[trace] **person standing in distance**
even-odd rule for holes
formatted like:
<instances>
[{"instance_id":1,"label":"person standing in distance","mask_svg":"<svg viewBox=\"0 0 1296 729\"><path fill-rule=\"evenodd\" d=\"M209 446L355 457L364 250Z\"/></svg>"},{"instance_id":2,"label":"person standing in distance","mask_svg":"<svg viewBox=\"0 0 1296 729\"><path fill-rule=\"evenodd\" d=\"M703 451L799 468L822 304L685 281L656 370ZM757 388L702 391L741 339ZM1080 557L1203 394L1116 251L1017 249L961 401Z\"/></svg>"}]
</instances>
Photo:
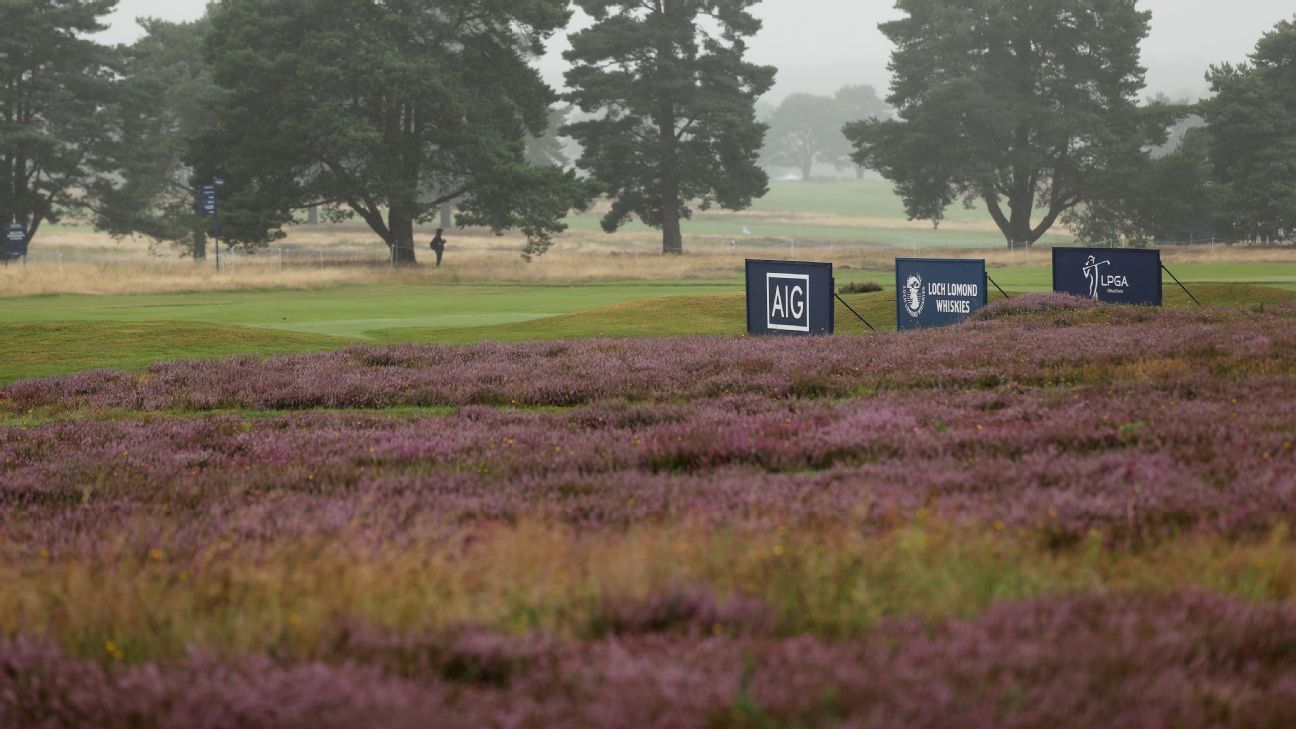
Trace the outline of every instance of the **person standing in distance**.
<instances>
[{"instance_id":1,"label":"person standing in distance","mask_svg":"<svg viewBox=\"0 0 1296 729\"><path fill-rule=\"evenodd\" d=\"M445 241L442 235L444 229L438 228L433 238L430 243L431 250L435 253L436 259L436 267L440 267L445 247Z\"/></svg>"}]
</instances>

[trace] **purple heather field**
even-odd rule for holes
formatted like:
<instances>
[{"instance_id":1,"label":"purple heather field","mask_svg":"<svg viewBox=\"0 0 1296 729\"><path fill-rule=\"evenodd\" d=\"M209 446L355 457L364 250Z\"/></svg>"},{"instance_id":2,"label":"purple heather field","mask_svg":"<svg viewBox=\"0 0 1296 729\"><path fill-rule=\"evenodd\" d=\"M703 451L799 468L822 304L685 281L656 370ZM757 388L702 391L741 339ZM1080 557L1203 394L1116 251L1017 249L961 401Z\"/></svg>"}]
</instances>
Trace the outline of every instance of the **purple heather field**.
<instances>
[{"instance_id":1,"label":"purple heather field","mask_svg":"<svg viewBox=\"0 0 1296 729\"><path fill-rule=\"evenodd\" d=\"M801 340L689 338L437 346L352 347L330 353L157 364L141 372L100 371L14 383L0 393L0 655L0 727L926 727L1279 727L1296 725L1296 558L1287 531L1296 509L1296 309L1103 309L1085 301L1041 294L994 305L964 325L938 331ZM863 598L842 586L834 613L801 623L773 604L779 584L755 571L723 588L704 579L637 592L570 577L597 609L578 618L516 586L471 578L470 556L508 531L548 530L567 547L536 548L536 563L571 565L570 550L611 554L647 533L744 542L787 533L822 551L861 549L856 559L917 523L997 539L988 574L1006 553L1104 571L1120 589L1081 580L994 592L971 609L946 587L900 594L863 629L850 612ZM359 560L455 575L481 594L481 620L423 621L417 608L394 617L354 596L317 595L321 628L297 638L254 638L231 650L210 636L239 633L244 605L227 585L216 608L195 596L184 615L167 617L168 643L150 643L148 624L101 636L84 625L116 626L113 605L93 605L94 575L133 554L166 573L159 604L202 589L205 566L232 544L239 563L222 574L263 586L265 574L326 573L327 566L292 546L353 544ZM1175 558L1176 549L1226 556L1267 545L1254 588L1218 587ZM709 560L708 575L751 568L729 552ZM635 557L672 575L678 554ZM140 601L162 589L139 566ZM421 551L448 545L444 561L420 563ZM962 565L958 537L940 558ZM527 624L497 617L544 614Z\"/></svg>"}]
</instances>

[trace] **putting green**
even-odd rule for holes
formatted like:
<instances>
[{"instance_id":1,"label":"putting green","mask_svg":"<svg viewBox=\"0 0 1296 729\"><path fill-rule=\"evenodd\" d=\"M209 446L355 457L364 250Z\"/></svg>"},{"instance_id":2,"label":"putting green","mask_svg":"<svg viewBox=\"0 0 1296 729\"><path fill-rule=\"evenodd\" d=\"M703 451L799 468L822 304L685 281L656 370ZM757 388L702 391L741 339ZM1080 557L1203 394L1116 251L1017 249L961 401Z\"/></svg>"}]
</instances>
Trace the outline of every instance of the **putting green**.
<instances>
[{"instance_id":1,"label":"putting green","mask_svg":"<svg viewBox=\"0 0 1296 729\"><path fill-rule=\"evenodd\" d=\"M0 299L7 323L178 321L273 329L314 335L381 340L383 330L404 327L461 328L516 323L609 305L664 296L736 291L740 285L736 277L733 282L692 283L688 282L631 282L572 285L457 285L411 286L355 285L313 290L272 290L235 292L89 296L63 295Z\"/></svg>"}]
</instances>

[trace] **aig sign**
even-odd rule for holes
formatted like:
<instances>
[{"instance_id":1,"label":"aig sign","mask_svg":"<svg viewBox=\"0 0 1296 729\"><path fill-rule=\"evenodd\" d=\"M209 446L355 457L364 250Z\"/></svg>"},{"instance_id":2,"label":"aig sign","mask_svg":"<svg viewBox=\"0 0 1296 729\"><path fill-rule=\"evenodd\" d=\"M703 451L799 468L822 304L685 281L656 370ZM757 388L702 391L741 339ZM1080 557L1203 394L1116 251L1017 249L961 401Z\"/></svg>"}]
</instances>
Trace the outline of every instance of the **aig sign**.
<instances>
[{"instance_id":1,"label":"aig sign","mask_svg":"<svg viewBox=\"0 0 1296 729\"><path fill-rule=\"evenodd\" d=\"M747 319L749 334L831 334L834 330L833 282L832 263L822 263L756 260L747 260L746 265Z\"/></svg>"},{"instance_id":2,"label":"aig sign","mask_svg":"<svg viewBox=\"0 0 1296 729\"><path fill-rule=\"evenodd\" d=\"M943 326L960 322L974 311L985 306L987 301L985 260L900 258L896 260L897 329L902 330Z\"/></svg>"},{"instance_id":3,"label":"aig sign","mask_svg":"<svg viewBox=\"0 0 1296 729\"><path fill-rule=\"evenodd\" d=\"M1159 250L1092 248L1053 248L1053 290L1058 293L1065 293L1110 303L1134 304L1162 306L1162 270Z\"/></svg>"}]
</instances>

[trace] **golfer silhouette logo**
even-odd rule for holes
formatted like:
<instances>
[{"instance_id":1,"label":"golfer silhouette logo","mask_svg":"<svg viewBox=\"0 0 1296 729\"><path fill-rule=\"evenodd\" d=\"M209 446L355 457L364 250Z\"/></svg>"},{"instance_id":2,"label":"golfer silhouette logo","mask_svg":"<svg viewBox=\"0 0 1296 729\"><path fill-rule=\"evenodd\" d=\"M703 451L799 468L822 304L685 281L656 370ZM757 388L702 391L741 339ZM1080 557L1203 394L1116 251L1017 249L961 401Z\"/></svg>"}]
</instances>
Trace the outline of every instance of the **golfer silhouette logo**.
<instances>
[{"instance_id":1,"label":"golfer silhouette logo","mask_svg":"<svg viewBox=\"0 0 1296 729\"><path fill-rule=\"evenodd\" d=\"M1085 277L1089 284L1090 292L1090 298L1094 300L1099 300L1099 272L1102 266L1111 266L1110 260L1100 261L1096 261L1096 257L1090 254L1083 269Z\"/></svg>"},{"instance_id":2,"label":"golfer silhouette logo","mask_svg":"<svg viewBox=\"0 0 1296 729\"><path fill-rule=\"evenodd\" d=\"M903 299L906 310L911 317L918 318L922 313L925 306L926 295L921 274L914 274L907 279L903 292Z\"/></svg>"}]
</instances>

